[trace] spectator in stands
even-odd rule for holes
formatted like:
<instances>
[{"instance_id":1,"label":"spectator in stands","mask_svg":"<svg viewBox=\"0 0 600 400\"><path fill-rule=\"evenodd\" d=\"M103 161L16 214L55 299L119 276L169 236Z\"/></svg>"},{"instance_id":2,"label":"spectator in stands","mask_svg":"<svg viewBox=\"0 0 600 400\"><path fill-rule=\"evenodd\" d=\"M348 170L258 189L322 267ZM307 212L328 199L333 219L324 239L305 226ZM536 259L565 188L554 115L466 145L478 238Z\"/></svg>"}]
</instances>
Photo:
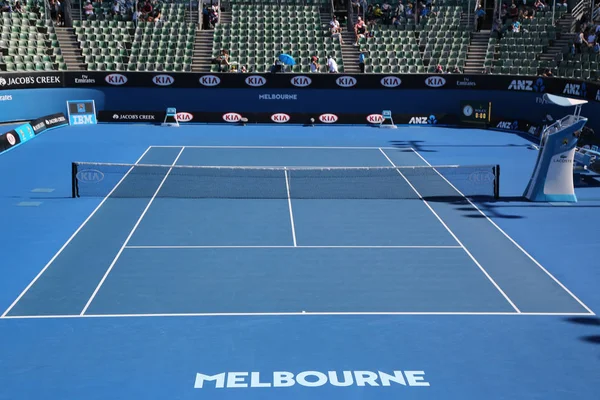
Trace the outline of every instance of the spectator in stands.
<instances>
[{"instance_id":1,"label":"spectator in stands","mask_svg":"<svg viewBox=\"0 0 600 400\"><path fill-rule=\"evenodd\" d=\"M546 6L546 4L541 0L536 0L534 6L537 12L538 11L544 11Z\"/></svg>"},{"instance_id":2,"label":"spectator in stands","mask_svg":"<svg viewBox=\"0 0 600 400\"><path fill-rule=\"evenodd\" d=\"M13 12L19 13L19 14L23 13L23 11L22 7L20 3L21 2L17 0L14 5L13 8Z\"/></svg>"},{"instance_id":3,"label":"spectator in stands","mask_svg":"<svg viewBox=\"0 0 600 400\"><path fill-rule=\"evenodd\" d=\"M320 72L320 65L318 64L318 60L317 56L312 56L311 58L310 65L310 69L311 73L316 73Z\"/></svg>"},{"instance_id":4,"label":"spectator in stands","mask_svg":"<svg viewBox=\"0 0 600 400\"><path fill-rule=\"evenodd\" d=\"M332 36L332 38L337 39L339 39L340 43L340 44L344 44L342 36L342 30L336 16L334 15L332 20L330 22L330 29Z\"/></svg>"},{"instance_id":5,"label":"spectator in stands","mask_svg":"<svg viewBox=\"0 0 600 400\"><path fill-rule=\"evenodd\" d=\"M330 55L327 61L328 72L331 73L338 73L338 67L337 63L333 57L333 55Z\"/></svg>"},{"instance_id":6,"label":"spectator in stands","mask_svg":"<svg viewBox=\"0 0 600 400\"><path fill-rule=\"evenodd\" d=\"M351 0L351 5L355 14L360 14L360 4L358 0Z\"/></svg>"},{"instance_id":7,"label":"spectator in stands","mask_svg":"<svg viewBox=\"0 0 600 400\"><path fill-rule=\"evenodd\" d=\"M512 27L512 31L516 33L519 33L521 28L521 24L519 20L517 19L513 22Z\"/></svg>"},{"instance_id":8,"label":"spectator in stands","mask_svg":"<svg viewBox=\"0 0 600 400\"><path fill-rule=\"evenodd\" d=\"M461 74L462 73L458 66L455 66L455 67L452 73L459 74Z\"/></svg>"},{"instance_id":9,"label":"spectator in stands","mask_svg":"<svg viewBox=\"0 0 600 400\"><path fill-rule=\"evenodd\" d=\"M543 73L542 76L547 77L553 77L554 75L552 73L551 69L547 68L546 68Z\"/></svg>"},{"instance_id":10,"label":"spectator in stands","mask_svg":"<svg viewBox=\"0 0 600 400\"><path fill-rule=\"evenodd\" d=\"M94 15L94 9L92 4L91 1L88 0L85 6L83 7L85 15L88 17Z\"/></svg>"},{"instance_id":11,"label":"spectator in stands","mask_svg":"<svg viewBox=\"0 0 600 400\"><path fill-rule=\"evenodd\" d=\"M410 2L407 7L405 12L406 14L406 18L409 19L414 17L414 13L413 6Z\"/></svg>"},{"instance_id":12,"label":"spectator in stands","mask_svg":"<svg viewBox=\"0 0 600 400\"><path fill-rule=\"evenodd\" d=\"M577 36L575 37L574 42L575 49L577 53L582 53L582 49L584 45L589 47L590 46L588 42L586 40L583 32L579 32Z\"/></svg>"},{"instance_id":13,"label":"spectator in stands","mask_svg":"<svg viewBox=\"0 0 600 400\"><path fill-rule=\"evenodd\" d=\"M475 14L476 20L476 31L479 32L480 32L483 24L483 21L485 17L486 13L482 6L479 6Z\"/></svg>"},{"instance_id":14,"label":"spectator in stands","mask_svg":"<svg viewBox=\"0 0 600 400\"><path fill-rule=\"evenodd\" d=\"M443 69L441 65L439 64L438 64L435 69L435 72L433 72L437 74L441 74L443 73Z\"/></svg>"},{"instance_id":15,"label":"spectator in stands","mask_svg":"<svg viewBox=\"0 0 600 400\"><path fill-rule=\"evenodd\" d=\"M362 37L365 37L366 32L367 32L365 23L364 22L361 17L358 17L357 23L356 23L354 28L356 40L354 44L354 46L358 46L359 39Z\"/></svg>"},{"instance_id":16,"label":"spectator in stands","mask_svg":"<svg viewBox=\"0 0 600 400\"><path fill-rule=\"evenodd\" d=\"M517 19L519 14L519 11L514 3L510 7L509 11L508 13L510 18L514 20L513 21Z\"/></svg>"},{"instance_id":17,"label":"spectator in stands","mask_svg":"<svg viewBox=\"0 0 600 400\"><path fill-rule=\"evenodd\" d=\"M223 72L228 70L230 64L229 63L229 55L227 50L223 49L222 49L217 57L212 60L213 65L214 64L218 64L219 66L219 72Z\"/></svg>"},{"instance_id":18,"label":"spectator in stands","mask_svg":"<svg viewBox=\"0 0 600 400\"><path fill-rule=\"evenodd\" d=\"M596 40L596 34L593 28L587 31L587 41L590 47L591 47L595 44Z\"/></svg>"},{"instance_id":19,"label":"spectator in stands","mask_svg":"<svg viewBox=\"0 0 600 400\"><path fill-rule=\"evenodd\" d=\"M568 5L567 0L557 0L556 3L556 7L558 10L567 11L568 9Z\"/></svg>"},{"instance_id":20,"label":"spectator in stands","mask_svg":"<svg viewBox=\"0 0 600 400\"><path fill-rule=\"evenodd\" d=\"M4 0L0 6L0 12L8 12L8 13L12 12L12 8L9 2Z\"/></svg>"},{"instance_id":21,"label":"spectator in stands","mask_svg":"<svg viewBox=\"0 0 600 400\"><path fill-rule=\"evenodd\" d=\"M600 53L600 42L598 41L596 41L592 49L593 53L597 54Z\"/></svg>"},{"instance_id":22,"label":"spectator in stands","mask_svg":"<svg viewBox=\"0 0 600 400\"><path fill-rule=\"evenodd\" d=\"M359 54L359 65L360 71L361 73L365 73L365 51L363 50L361 50Z\"/></svg>"},{"instance_id":23,"label":"spectator in stands","mask_svg":"<svg viewBox=\"0 0 600 400\"><path fill-rule=\"evenodd\" d=\"M138 21L142 20L143 16L142 17L142 13L139 9L135 11L132 16L132 20L135 24L137 26Z\"/></svg>"}]
</instances>

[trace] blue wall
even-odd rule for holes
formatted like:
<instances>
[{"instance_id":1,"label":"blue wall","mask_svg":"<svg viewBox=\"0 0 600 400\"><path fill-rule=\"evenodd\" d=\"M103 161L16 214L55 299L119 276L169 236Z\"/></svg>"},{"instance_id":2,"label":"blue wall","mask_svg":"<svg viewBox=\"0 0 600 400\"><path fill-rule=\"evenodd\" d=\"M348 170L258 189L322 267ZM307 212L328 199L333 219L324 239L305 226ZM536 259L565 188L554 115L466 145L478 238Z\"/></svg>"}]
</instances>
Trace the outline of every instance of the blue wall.
<instances>
[{"instance_id":1,"label":"blue wall","mask_svg":"<svg viewBox=\"0 0 600 400\"><path fill-rule=\"evenodd\" d=\"M100 87L95 89L24 89L3 91L2 95L12 98L0 102L0 122L34 119L42 115L66 111L66 100L94 99L97 110L126 111L161 111L169 107L175 107L181 111L256 112L287 112L378 113L385 108L399 114L427 115L440 113L459 114L461 100L493 102L492 114L494 118L518 119L539 122L547 113L558 119L571 110L545 104L541 93L473 90L445 90L437 91L404 89L400 90L336 89L298 89L182 89L132 88ZM600 103L591 102L583 107L582 115L590 118L589 125L596 130L600 130ZM286 94L294 100L266 100L263 95Z\"/></svg>"}]
</instances>

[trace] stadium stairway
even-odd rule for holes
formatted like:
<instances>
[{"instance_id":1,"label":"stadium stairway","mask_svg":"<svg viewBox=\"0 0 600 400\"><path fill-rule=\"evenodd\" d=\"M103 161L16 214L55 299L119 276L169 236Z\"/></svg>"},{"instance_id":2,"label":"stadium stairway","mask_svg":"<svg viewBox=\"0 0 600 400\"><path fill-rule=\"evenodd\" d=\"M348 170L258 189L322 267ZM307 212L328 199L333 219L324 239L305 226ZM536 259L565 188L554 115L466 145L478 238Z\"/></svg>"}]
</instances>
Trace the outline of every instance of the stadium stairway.
<instances>
[{"instance_id":1,"label":"stadium stairway","mask_svg":"<svg viewBox=\"0 0 600 400\"><path fill-rule=\"evenodd\" d=\"M475 32L471 33L471 40L468 49L467 56L463 73L468 74L481 74L484 70L484 65L489 39L490 35L490 31L483 31L479 32Z\"/></svg>"},{"instance_id":2,"label":"stadium stairway","mask_svg":"<svg viewBox=\"0 0 600 400\"><path fill-rule=\"evenodd\" d=\"M463 11L461 14L460 21L460 26L461 30L465 31L469 31L472 30L474 17L473 13L470 13L470 17L467 12Z\"/></svg>"},{"instance_id":3,"label":"stadium stairway","mask_svg":"<svg viewBox=\"0 0 600 400\"><path fill-rule=\"evenodd\" d=\"M84 63L84 58L80 47L74 32L74 28L56 27L55 30L61 51L68 70L78 71L87 69Z\"/></svg>"},{"instance_id":4,"label":"stadium stairway","mask_svg":"<svg viewBox=\"0 0 600 400\"><path fill-rule=\"evenodd\" d=\"M569 47L573 42L576 36L576 34L572 32L572 27L573 19L570 13L565 13L557 22L557 26L561 29L558 33L557 37L545 51L541 53L539 59L542 61L559 61L560 55L569 52Z\"/></svg>"},{"instance_id":5,"label":"stadium stairway","mask_svg":"<svg viewBox=\"0 0 600 400\"><path fill-rule=\"evenodd\" d=\"M214 30L200 30L196 31L194 45L192 63L192 72L210 72L214 35Z\"/></svg>"},{"instance_id":6,"label":"stadium stairway","mask_svg":"<svg viewBox=\"0 0 600 400\"><path fill-rule=\"evenodd\" d=\"M350 74L356 74L360 73L360 70L358 62L359 56L359 46L354 46L355 36L353 32L343 32L342 35L344 42L343 46L341 44L342 58L344 67L342 72Z\"/></svg>"},{"instance_id":7,"label":"stadium stairway","mask_svg":"<svg viewBox=\"0 0 600 400\"><path fill-rule=\"evenodd\" d=\"M231 24L232 20L232 12L230 11L222 11L220 16L219 23L222 24Z\"/></svg>"},{"instance_id":8,"label":"stadium stairway","mask_svg":"<svg viewBox=\"0 0 600 400\"><path fill-rule=\"evenodd\" d=\"M185 13L184 16L184 22L189 23L196 23L196 25L199 21L199 17L198 10L194 9L190 12L189 8L186 7Z\"/></svg>"}]
</instances>

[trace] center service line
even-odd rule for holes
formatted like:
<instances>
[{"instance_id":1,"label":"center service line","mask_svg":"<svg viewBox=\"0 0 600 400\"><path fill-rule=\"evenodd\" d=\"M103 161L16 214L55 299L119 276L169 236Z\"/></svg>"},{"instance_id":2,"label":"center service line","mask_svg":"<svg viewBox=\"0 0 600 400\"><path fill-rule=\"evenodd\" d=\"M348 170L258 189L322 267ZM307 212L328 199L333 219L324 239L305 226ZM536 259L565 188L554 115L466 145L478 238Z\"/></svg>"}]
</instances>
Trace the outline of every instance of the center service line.
<instances>
[{"instance_id":1,"label":"center service line","mask_svg":"<svg viewBox=\"0 0 600 400\"><path fill-rule=\"evenodd\" d=\"M115 257L101 280L83 309L80 314L80 316L83 316L89 307L108 276L128 243L146 214L171 172L173 167L177 162L186 147L184 145L171 165L171 167L168 171L150 200L140 216Z\"/></svg>"},{"instance_id":2,"label":"center service line","mask_svg":"<svg viewBox=\"0 0 600 400\"><path fill-rule=\"evenodd\" d=\"M427 207L439 221L472 260L501 294L517 313L522 313L519 309L488 273L458 238L454 233L432 207L423 197L399 169L397 171ZM383 149L379 150L392 166L396 167L395 163L390 159Z\"/></svg>"},{"instance_id":3,"label":"center service line","mask_svg":"<svg viewBox=\"0 0 600 400\"><path fill-rule=\"evenodd\" d=\"M295 229L295 225L293 216L292 205L291 199L290 192L289 178L287 168L285 168L284 171L285 178L286 184L287 196L290 218L292 232L293 244L294 247L297 247L297 243Z\"/></svg>"}]
</instances>

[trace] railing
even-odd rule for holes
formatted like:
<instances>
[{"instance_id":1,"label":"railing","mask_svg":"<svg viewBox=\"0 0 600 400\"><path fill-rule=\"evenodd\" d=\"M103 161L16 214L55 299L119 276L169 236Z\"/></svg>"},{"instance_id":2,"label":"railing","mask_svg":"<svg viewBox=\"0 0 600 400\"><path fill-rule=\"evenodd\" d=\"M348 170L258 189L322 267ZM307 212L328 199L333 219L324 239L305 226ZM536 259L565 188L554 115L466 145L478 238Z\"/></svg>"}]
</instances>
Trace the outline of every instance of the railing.
<instances>
[{"instance_id":1,"label":"railing","mask_svg":"<svg viewBox=\"0 0 600 400\"><path fill-rule=\"evenodd\" d=\"M546 128L542 133L542 137L540 143L543 147L546 141L546 140L549 135L564 129L582 120L587 120L587 118L575 115L568 115L558 120Z\"/></svg>"},{"instance_id":2,"label":"railing","mask_svg":"<svg viewBox=\"0 0 600 400\"><path fill-rule=\"evenodd\" d=\"M586 12L591 14L593 5L593 0L582 0L571 10L572 20L571 26L570 28L570 32L575 32L578 21L583 17ZM555 19L553 14L553 21ZM554 15L554 8L553 13Z\"/></svg>"}]
</instances>

